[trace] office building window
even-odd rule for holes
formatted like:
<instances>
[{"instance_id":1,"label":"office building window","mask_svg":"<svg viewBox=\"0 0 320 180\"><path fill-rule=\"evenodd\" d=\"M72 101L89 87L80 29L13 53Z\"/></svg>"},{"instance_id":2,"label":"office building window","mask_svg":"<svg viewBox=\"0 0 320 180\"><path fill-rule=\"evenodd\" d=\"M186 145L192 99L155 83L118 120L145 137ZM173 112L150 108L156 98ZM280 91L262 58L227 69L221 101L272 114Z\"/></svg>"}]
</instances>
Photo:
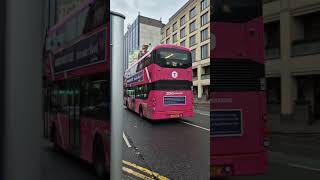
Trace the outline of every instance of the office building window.
<instances>
[{"instance_id":1,"label":"office building window","mask_svg":"<svg viewBox=\"0 0 320 180\"><path fill-rule=\"evenodd\" d=\"M208 0L202 0L201 3L201 11L202 11L208 7Z\"/></svg>"},{"instance_id":2,"label":"office building window","mask_svg":"<svg viewBox=\"0 0 320 180\"><path fill-rule=\"evenodd\" d=\"M173 43L177 42L177 34L176 32L173 36Z\"/></svg>"},{"instance_id":3,"label":"office building window","mask_svg":"<svg viewBox=\"0 0 320 180\"><path fill-rule=\"evenodd\" d=\"M176 21L173 25L173 31L172 29L173 32L177 30L177 23Z\"/></svg>"},{"instance_id":4,"label":"office building window","mask_svg":"<svg viewBox=\"0 0 320 180\"><path fill-rule=\"evenodd\" d=\"M180 30L180 38L182 38L186 36L185 28L184 28Z\"/></svg>"},{"instance_id":5,"label":"office building window","mask_svg":"<svg viewBox=\"0 0 320 180\"><path fill-rule=\"evenodd\" d=\"M181 42L180 45L181 46L186 47L185 41L186 42L185 40Z\"/></svg>"},{"instance_id":6,"label":"office building window","mask_svg":"<svg viewBox=\"0 0 320 180\"><path fill-rule=\"evenodd\" d=\"M210 37L209 36L208 28L207 28L201 31L201 42L206 40Z\"/></svg>"},{"instance_id":7,"label":"office building window","mask_svg":"<svg viewBox=\"0 0 320 180\"><path fill-rule=\"evenodd\" d=\"M169 27L166 31L166 36L169 36L170 32L170 28Z\"/></svg>"},{"instance_id":8,"label":"office building window","mask_svg":"<svg viewBox=\"0 0 320 180\"><path fill-rule=\"evenodd\" d=\"M169 38L166 40L166 44L169 44L170 42L170 38Z\"/></svg>"},{"instance_id":9,"label":"office building window","mask_svg":"<svg viewBox=\"0 0 320 180\"><path fill-rule=\"evenodd\" d=\"M209 21L209 19L208 12L206 13L205 14L201 16L201 26L202 26L208 23Z\"/></svg>"},{"instance_id":10,"label":"office building window","mask_svg":"<svg viewBox=\"0 0 320 180\"><path fill-rule=\"evenodd\" d=\"M180 19L180 26L182 26L186 23L186 19L185 15L181 18Z\"/></svg>"},{"instance_id":11,"label":"office building window","mask_svg":"<svg viewBox=\"0 0 320 180\"><path fill-rule=\"evenodd\" d=\"M196 49L192 49L194 50L191 50L192 62L195 62L196 60Z\"/></svg>"},{"instance_id":12,"label":"office building window","mask_svg":"<svg viewBox=\"0 0 320 180\"><path fill-rule=\"evenodd\" d=\"M189 28L189 32L191 33L195 31L196 29L196 20L192 22L191 21Z\"/></svg>"},{"instance_id":13,"label":"office building window","mask_svg":"<svg viewBox=\"0 0 320 180\"><path fill-rule=\"evenodd\" d=\"M192 18L196 16L196 7L194 7L194 8L190 10L189 14L189 18L191 21Z\"/></svg>"},{"instance_id":14,"label":"office building window","mask_svg":"<svg viewBox=\"0 0 320 180\"><path fill-rule=\"evenodd\" d=\"M191 47L195 45L196 43L196 35L194 35L190 37L189 42L189 47Z\"/></svg>"},{"instance_id":15,"label":"office building window","mask_svg":"<svg viewBox=\"0 0 320 180\"><path fill-rule=\"evenodd\" d=\"M201 46L201 58L202 60L208 58L209 57L208 44Z\"/></svg>"}]
</instances>

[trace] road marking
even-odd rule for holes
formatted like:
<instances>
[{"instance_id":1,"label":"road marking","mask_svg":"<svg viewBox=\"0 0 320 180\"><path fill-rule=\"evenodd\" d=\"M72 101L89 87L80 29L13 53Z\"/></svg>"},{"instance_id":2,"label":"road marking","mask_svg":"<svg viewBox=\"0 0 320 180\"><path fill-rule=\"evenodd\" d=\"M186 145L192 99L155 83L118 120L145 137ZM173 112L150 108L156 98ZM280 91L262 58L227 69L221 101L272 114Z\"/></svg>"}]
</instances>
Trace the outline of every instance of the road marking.
<instances>
[{"instance_id":1,"label":"road marking","mask_svg":"<svg viewBox=\"0 0 320 180\"><path fill-rule=\"evenodd\" d=\"M128 148L131 148L132 147L127 138L125 134L124 133L123 131L123 138L126 143L126 146L127 144Z\"/></svg>"},{"instance_id":2,"label":"road marking","mask_svg":"<svg viewBox=\"0 0 320 180\"><path fill-rule=\"evenodd\" d=\"M136 169L153 177L156 177L156 179L161 180L170 180L166 177L162 176L158 173L157 173L145 168L130 162L124 160L121 162L126 165L132 167ZM133 174L131 171L131 173L124 170L124 171L133 175L137 174L138 175L137 177L141 175L143 176L145 176L140 173L136 172L131 169L130 170L136 173ZM147 177L149 179L153 179L155 178L150 178L146 176L144 177ZM124 168L128 169L130 168L122 167Z\"/></svg>"},{"instance_id":3,"label":"road marking","mask_svg":"<svg viewBox=\"0 0 320 180\"><path fill-rule=\"evenodd\" d=\"M206 116L210 116L210 114L204 111L200 110L194 110L195 113L200 114Z\"/></svg>"},{"instance_id":4,"label":"road marking","mask_svg":"<svg viewBox=\"0 0 320 180\"><path fill-rule=\"evenodd\" d=\"M153 178L150 178L140 173L136 172L131 169L126 167L122 167L122 170L127 173L142 179L149 180L153 180Z\"/></svg>"},{"instance_id":5,"label":"road marking","mask_svg":"<svg viewBox=\"0 0 320 180\"><path fill-rule=\"evenodd\" d=\"M313 171L317 171L320 172L320 169L316 168L314 168L302 165L290 163L289 162L288 166L300 168Z\"/></svg>"},{"instance_id":6,"label":"road marking","mask_svg":"<svg viewBox=\"0 0 320 180\"><path fill-rule=\"evenodd\" d=\"M179 121L182 123L192 126L202 129L208 131L210 131L210 129L205 128L194 124L183 121Z\"/></svg>"}]
</instances>

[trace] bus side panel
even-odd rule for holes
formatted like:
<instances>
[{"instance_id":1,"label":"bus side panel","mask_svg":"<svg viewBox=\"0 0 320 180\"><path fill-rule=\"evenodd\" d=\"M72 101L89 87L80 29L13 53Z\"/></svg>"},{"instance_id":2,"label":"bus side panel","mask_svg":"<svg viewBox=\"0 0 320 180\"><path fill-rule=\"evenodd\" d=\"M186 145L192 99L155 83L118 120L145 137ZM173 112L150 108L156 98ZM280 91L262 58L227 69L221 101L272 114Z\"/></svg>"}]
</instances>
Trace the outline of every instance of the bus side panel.
<instances>
[{"instance_id":1,"label":"bus side panel","mask_svg":"<svg viewBox=\"0 0 320 180\"><path fill-rule=\"evenodd\" d=\"M109 165L110 167L110 163L111 143L111 121L106 120L108 121L97 121L93 122L94 124L95 129L93 129L93 138L96 135L100 136L102 139L105 155L105 161L108 169ZM109 171L109 169L106 170ZM91 159L92 161L92 156Z\"/></svg>"},{"instance_id":2,"label":"bus side panel","mask_svg":"<svg viewBox=\"0 0 320 180\"><path fill-rule=\"evenodd\" d=\"M89 118L85 117L81 117L80 120L80 150L81 148L80 158L88 162L91 162L91 158L92 144L93 139L92 134L90 130L92 129L92 124L91 122L96 120Z\"/></svg>"},{"instance_id":3,"label":"bus side panel","mask_svg":"<svg viewBox=\"0 0 320 180\"><path fill-rule=\"evenodd\" d=\"M60 113L56 114L58 115L51 115L51 125L50 127L54 126L53 125L56 127L56 132L58 136L58 146L67 151L68 151L69 147L69 125L68 116L64 114ZM53 130L51 128L49 129Z\"/></svg>"},{"instance_id":4,"label":"bus side panel","mask_svg":"<svg viewBox=\"0 0 320 180\"><path fill-rule=\"evenodd\" d=\"M80 158L90 163L94 162L93 161L93 152L94 142L96 137L99 136L101 137L105 152L106 163L110 164L109 163L110 149L110 123L105 122L105 121L88 118L85 117L81 118L81 139L80 141L81 145L81 149Z\"/></svg>"},{"instance_id":5,"label":"bus side panel","mask_svg":"<svg viewBox=\"0 0 320 180\"><path fill-rule=\"evenodd\" d=\"M264 60L264 38L262 33L264 32L264 27L260 25L262 24L263 20L262 18L258 18L247 23L242 25L235 23L234 24L228 23L216 23L214 32L216 36L216 42L219 44L214 51L215 58L222 58L227 57L231 59L243 58L244 59L251 59L262 64ZM228 34L228 36L223 36L224 34ZM220 40L221 35L224 38ZM243 43L247 45L243 47Z\"/></svg>"},{"instance_id":6,"label":"bus side panel","mask_svg":"<svg viewBox=\"0 0 320 180\"><path fill-rule=\"evenodd\" d=\"M215 24L214 22L214 33L216 37L216 44L218 44L215 48L212 54L214 54L214 58L218 59L227 57L233 59L242 58L246 58L248 55L246 51L245 46L243 46L243 43L247 41L243 35L245 31L245 27L244 26L237 23L232 24L230 23L221 23L216 22ZM229 34L226 37L225 34Z\"/></svg>"},{"instance_id":7,"label":"bus side panel","mask_svg":"<svg viewBox=\"0 0 320 180\"><path fill-rule=\"evenodd\" d=\"M186 69L174 68L165 68L158 66L160 65L152 64L151 66L153 70L153 72L158 72L154 74L158 74L156 76L152 76L152 80L153 82L161 80L187 80L192 81L192 67ZM177 77L173 77L172 74L174 71L178 73L178 75Z\"/></svg>"},{"instance_id":8,"label":"bus side panel","mask_svg":"<svg viewBox=\"0 0 320 180\"><path fill-rule=\"evenodd\" d=\"M225 165L231 166L233 174L229 175L235 176L256 175L261 175L265 173L267 169L267 153L268 152L264 151L263 152L251 154L247 154L239 156L240 155L220 156L211 156L210 161L210 163L215 165L216 166L227 166Z\"/></svg>"},{"instance_id":9,"label":"bus side panel","mask_svg":"<svg viewBox=\"0 0 320 180\"><path fill-rule=\"evenodd\" d=\"M230 98L232 101L232 103L218 103L211 106L213 110L233 110L241 112L240 121L241 127L241 134L236 134L236 135L225 133L227 134L217 134L222 137L213 138L214 146L212 153L216 155L245 154L262 152L265 151L263 144L263 140L262 135L264 124L263 119L263 115L261 111L261 98L264 94L264 92L255 92L233 93L218 93L218 92L214 94L214 98ZM234 126L230 126L230 128Z\"/></svg>"}]
</instances>

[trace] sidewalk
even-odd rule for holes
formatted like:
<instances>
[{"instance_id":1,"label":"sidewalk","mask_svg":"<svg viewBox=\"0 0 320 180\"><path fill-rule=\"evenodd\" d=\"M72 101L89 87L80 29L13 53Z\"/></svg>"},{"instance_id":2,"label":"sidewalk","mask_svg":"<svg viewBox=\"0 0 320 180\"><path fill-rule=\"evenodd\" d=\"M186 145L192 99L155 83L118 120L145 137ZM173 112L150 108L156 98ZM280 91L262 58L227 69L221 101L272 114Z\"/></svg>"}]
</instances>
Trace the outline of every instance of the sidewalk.
<instances>
[{"instance_id":1,"label":"sidewalk","mask_svg":"<svg viewBox=\"0 0 320 180\"><path fill-rule=\"evenodd\" d=\"M285 164L292 166L307 168L312 168L316 169L320 169L320 160L313 158L296 155L292 155L285 153L281 152L277 152L269 151L268 155L269 157L269 161L274 163Z\"/></svg>"},{"instance_id":2,"label":"sidewalk","mask_svg":"<svg viewBox=\"0 0 320 180\"><path fill-rule=\"evenodd\" d=\"M320 134L271 134L270 137L270 145L269 150L275 152L280 152L286 154L286 155L303 157L313 159L320 159ZM319 164L319 169L320 167L320 162Z\"/></svg>"},{"instance_id":3,"label":"sidewalk","mask_svg":"<svg viewBox=\"0 0 320 180\"><path fill-rule=\"evenodd\" d=\"M313 123L315 124L310 125L302 123L292 122L282 122L278 119L268 119L268 126L270 133L274 133L279 134L283 133L286 134L320 134L320 121Z\"/></svg>"}]
</instances>

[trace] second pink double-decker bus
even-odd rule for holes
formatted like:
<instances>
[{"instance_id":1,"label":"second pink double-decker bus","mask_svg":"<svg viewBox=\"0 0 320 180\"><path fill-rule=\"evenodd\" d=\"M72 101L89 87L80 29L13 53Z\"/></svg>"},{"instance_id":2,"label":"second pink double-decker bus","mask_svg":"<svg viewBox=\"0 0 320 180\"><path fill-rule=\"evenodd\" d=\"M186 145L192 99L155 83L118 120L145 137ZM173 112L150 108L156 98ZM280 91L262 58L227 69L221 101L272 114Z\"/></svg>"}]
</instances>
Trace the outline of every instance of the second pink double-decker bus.
<instances>
[{"instance_id":1,"label":"second pink double-decker bus","mask_svg":"<svg viewBox=\"0 0 320 180\"><path fill-rule=\"evenodd\" d=\"M192 82L192 63L190 50L186 48L174 45L158 45L147 53L135 63L125 72L124 83L124 103L127 108L139 113L139 116L154 120L189 117L193 117L193 105Z\"/></svg>"},{"instance_id":2,"label":"second pink double-decker bus","mask_svg":"<svg viewBox=\"0 0 320 180\"><path fill-rule=\"evenodd\" d=\"M266 107L264 87L264 33L262 13L262 0L215 0L211 28L213 40L214 40L211 52L212 57L211 62L211 112L210 116L211 126L210 130L211 138L211 151L210 155L211 169L211 177L222 176L256 175L265 173L267 168L267 154L266 147L268 143L266 133Z\"/></svg>"}]
</instances>

